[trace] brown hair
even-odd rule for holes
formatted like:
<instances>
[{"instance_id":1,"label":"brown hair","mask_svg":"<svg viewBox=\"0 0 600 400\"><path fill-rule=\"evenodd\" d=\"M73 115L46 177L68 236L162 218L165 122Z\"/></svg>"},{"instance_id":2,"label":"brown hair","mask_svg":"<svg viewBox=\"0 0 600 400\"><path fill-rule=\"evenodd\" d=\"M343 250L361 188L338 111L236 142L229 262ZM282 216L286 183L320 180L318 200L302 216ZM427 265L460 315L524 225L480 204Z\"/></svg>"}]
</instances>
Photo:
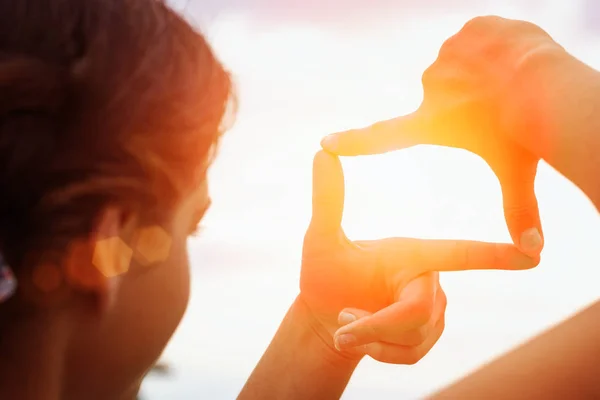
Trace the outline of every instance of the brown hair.
<instances>
[{"instance_id":1,"label":"brown hair","mask_svg":"<svg viewBox=\"0 0 600 400\"><path fill-rule=\"evenodd\" d=\"M105 206L115 203L136 213L148 223L158 223L165 218L184 190L199 182L210 162L220 135L222 118L227 108L231 87L229 76L217 60L204 38L160 0L0 0L0 250L13 268L21 264L27 254L59 253L75 238L90 235L99 211Z\"/></svg>"}]
</instances>

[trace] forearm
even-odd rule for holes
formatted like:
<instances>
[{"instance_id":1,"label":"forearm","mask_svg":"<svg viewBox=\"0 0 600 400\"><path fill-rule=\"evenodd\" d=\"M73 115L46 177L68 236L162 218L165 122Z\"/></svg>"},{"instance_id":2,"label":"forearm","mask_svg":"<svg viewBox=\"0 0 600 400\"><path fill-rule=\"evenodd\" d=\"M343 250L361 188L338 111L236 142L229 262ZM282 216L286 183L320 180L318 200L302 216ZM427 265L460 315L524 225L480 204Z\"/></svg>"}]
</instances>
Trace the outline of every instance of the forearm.
<instances>
[{"instance_id":1,"label":"forearm","mask_svg":"<svg viewBox=\"0 0 600 400\"><path fill-rule=\"evenodd\" d=\"M342 394L359 361L343 357L324 341L316 331L309 314L302 301L296 300L288 312L271 343L237 399L243 400L294 399L338 399Z\"/></svg>"},{"instance_id":2,"label":"forearm","mask_svg":"<svg viewBox=\"0 0 600 400\"><path fill-rule=\"evenodd\" d=\"M490 364L454 385L431 397L432 400L451 399L539 399L556 400L569 398L580 399L600 398L600 381L598 377L598 362L600 355L600 301L562 324Z\"/></svg>"},{"instance_id":3,"label":"forearm","mask_svg":"<svg viewBox=\"0 0 600 400\"><path fill-rule=\"evenodd\" d=\"M514 112L525 113L526 126L522 127L521 139L527 141L526 145L531 149L537 149L540 156L579 187L595 204L600 210L600 73L561 49L551 49L545 53L530 57L523 65L519 85L523 100L517 103L520 109Z\"/></svg>"}]
</instances>

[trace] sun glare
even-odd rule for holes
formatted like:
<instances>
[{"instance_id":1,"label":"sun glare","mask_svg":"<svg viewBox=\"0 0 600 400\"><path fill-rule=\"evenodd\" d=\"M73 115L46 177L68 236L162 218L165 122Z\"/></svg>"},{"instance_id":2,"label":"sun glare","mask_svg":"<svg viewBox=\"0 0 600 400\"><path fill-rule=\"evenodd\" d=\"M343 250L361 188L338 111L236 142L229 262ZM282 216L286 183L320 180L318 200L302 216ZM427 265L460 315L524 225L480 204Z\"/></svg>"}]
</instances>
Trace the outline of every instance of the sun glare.
<instances>
[{"instance_id":1,"label":"sun glare","mask_svg":"<svg viewBox=\"0 0 600 400\"><path fill-rule=\"evenodd\" d=\"M330 31L314 26L291 25L286 27L260 28L239 16L221 20L210 31L215 46L239 84L240 111L236 125L216 167L219 182L232 181L230 188L216 188L213 219L248 220L248 216L227 207L221 206L239 186L240 181L262 188L260 207L267 209L305 210L281 219L261 220L260 225L295 231L304 227L310 215L310 178L309 163L322 136L332 132L365 125L412 111L418 107L422 98L420 74L437 57L437 50L445 38L461 27L464 15L444 14L425 24L419 19L402 20L396 25L342 32ZM354 235L368 238L402 234L423 237L480 237L506 240L497 183L485 164L472 155L435 148L419 148L382 156L343 160L347 178L346 227ZM232 164L242 165L248 151L269 151L264 166L259 159L247 164L234 184ZM270 184L260 179L268 175ZM421 37L418 44L412 38Z\"/></svg>"}]
</instances>

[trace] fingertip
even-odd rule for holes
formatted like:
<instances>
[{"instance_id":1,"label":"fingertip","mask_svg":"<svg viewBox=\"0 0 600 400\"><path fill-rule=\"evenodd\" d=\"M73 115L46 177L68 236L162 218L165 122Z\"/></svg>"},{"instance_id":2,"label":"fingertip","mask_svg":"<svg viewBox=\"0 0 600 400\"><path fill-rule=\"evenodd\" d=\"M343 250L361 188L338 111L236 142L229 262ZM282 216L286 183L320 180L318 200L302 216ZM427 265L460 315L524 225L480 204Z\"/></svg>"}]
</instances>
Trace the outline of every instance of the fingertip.
<instances>
[{"instance_id":1,"label":"fingertip","mask_svg":"<svg viewBox=\"0 0 600 400\"><path fill-rule=\"evenodd\" d=\"M368 316L364 316L356 315L356 313L352 312L352 317L347 316L348 319L355 318L353 321L346 324L341 324L340 328L333 334L334 341L336 348L345 349L373 341L373 339L376 335L372 328L369 325L369 320ZM343 311L340 316L345 313L349 313Z\"/></svg>"},{"instance_id":2,"label":"fingertip","mask_svg":"<svg viewBox=\"0 0 600 400\"><path fill-rule=\"evenodd\" d=\"M330 154L324 149L321 149L316 152L313 159L314 163L318 163L321 159L334 157Z\"/></svg>"},{"instance_id":3,"label":"fingertip","mask_svg":"<svg viewBox=\"0 0 600 400\"><path fill-rule=\"evenodd\" d=\"M342 334L334 337L334 345L337 350L340 351L346 350L354 347L358 345L358 341L356 336L353 334L346 333L348 334Z\"/></svg>"},{"instance_id":4,"label":"fingertip","mask_svg":"<svg viewBox=\"0 0 600 400\"><path fill-rule=\"evenodd\" d=\"M328 152L332 153L336 153L338 149L339 145L339 139L338 141L339 135L335 133L327 136L322 139L320 143L321 147Z\"/></svg>"},{"instance_id":5,"label":"fingertip","mask_svg":"<svg viewBox=\"0 0 600 400\"><path fill-rule=\"evenodd\" d=\"M356 315L347 311L342 311L338 316L338 323L340 326L344 326L352 323L356 321L357 319Z\"/></svg>"},{"instance_id":6,"label":"fingertip","mask_svg":"<svg viewBox=\"0 0 600 400\"><path fill-rule=\"evenodd\" d=\"M338 319L338 321L341 325L339 329L333 334L334 338L335 338L342 335L350 333L356 333L357 327L360 323L357 323L358 319L355 319L351 322L344 324L341 323L341 316L343 313L343 311Z\"/></svg>"},{"instance_id":7,"label":"fingertip","mask_svg":"<svg viewBox=\"0 0 600 400\"><path fill-rule=\"evenodd\" d=\"M522 252L532 257L538 257L541 252L543 248L543 239L541 234L538 228L531 228L526 230L521 234L519 242L519 247Z\"/></svg>"},{"instance_id":8,"label":"fingertip","mask_svg":"<svg viewBox=\"0 0 600 400\"><path fill-rule=\"evenodd\" d=\"M334 166L334 171L341 169L341 162L338 156L330 152L326 149L320 149L315 155L313 161L313 165L315 172L321 173L325 171L323 165L327 165Z\"/></svg>"},{"instance_id":9,"label":"fingertip","mask_svg":"<svg viewBox=\"0 0 600 400\"><path fill-rule=\"evenodd\" d=\"M538 254L538 256L534 257L531 258L531 263L532 267L530 268L534 268L538 266L539 266L540 262L541 262L541 258Z\"/></svg>"},{"instance_id":10,"label":"fingertip","mask_svg":"<svg viewBox=\"0 0 600 400\"><path fill-rule=\"evenodd\" d=\"M372 315L372 313L361 309L353 308L345 308L339 313L338 318L338 323L340 326L340 328L351 324L359 320L361 320Z\"/></svg>"}]
</instances>

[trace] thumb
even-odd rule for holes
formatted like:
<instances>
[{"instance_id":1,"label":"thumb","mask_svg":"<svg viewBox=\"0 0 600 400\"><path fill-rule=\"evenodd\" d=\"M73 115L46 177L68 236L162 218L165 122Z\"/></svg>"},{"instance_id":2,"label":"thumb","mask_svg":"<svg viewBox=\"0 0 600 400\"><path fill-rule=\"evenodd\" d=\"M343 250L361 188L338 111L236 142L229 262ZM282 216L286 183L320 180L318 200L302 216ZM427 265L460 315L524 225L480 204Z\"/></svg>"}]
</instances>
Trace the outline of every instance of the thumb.
<instances>
[{"instance_id":1,"label":"thumb","mask_svg":"<svg viewBox=\"0 0 600 400\"><path fill-rule=\"evenodd\" d=\"M345 186L343 170L339 158L324 151L320 151L314 156L313 169L312 216L308 234L313 235L317 235L321 238L333 237L337 238L341 230L341 226L344 206Z\"/></svg>"},{"instance_id":2,"label":"thumb","mask_svg":"<svg viewBox=\"0 0 600 400\"><path fill-rule=\"evenodd\" d=\"M368 318L373 313L357 308L345 308L338 316L338 324L342 327L364 318ZM352 356L359 357L367 355L368 350L368 346L364 345L360 346L355 346L350 343L345 343L341 341L339 335L334 335L334 345L337 350Z\"/></svg>"},{"instance_id":3,"label":"thumb","mask_svg":"<svg viewBox=\"0 0 600 400\"><path fill-rule=\"evenodd\" d=\"M431 319L435 309L436 318L439 318L439 313L443 314L445 307L445 297L443 305L436 303L436 294L438 286L438 274L427 273L410 282L401 292L398 301L372 314L368 314L352 308L344 309L338 317L338 322L346 322L334 333L334 341L336 348L343 349L380 341L392 343L404 333L417 329L426 325ZM351 316L356 316L353 321Z\"/></svg>"},{"instance_id":4,"label":"thumb","mask_svg":"<svg viewBox=\"0 0 600 400\"><path fill-rule=\"evenodd\" d=\"M534 190L534 186L537 163L528 168L523 168L517 173L500 177L500 181L502 192L504 213L506 222L513 241L519 250L531 257L538 258L543 247L543 236L537 199Z\"/></svg>"}]
</instances>

